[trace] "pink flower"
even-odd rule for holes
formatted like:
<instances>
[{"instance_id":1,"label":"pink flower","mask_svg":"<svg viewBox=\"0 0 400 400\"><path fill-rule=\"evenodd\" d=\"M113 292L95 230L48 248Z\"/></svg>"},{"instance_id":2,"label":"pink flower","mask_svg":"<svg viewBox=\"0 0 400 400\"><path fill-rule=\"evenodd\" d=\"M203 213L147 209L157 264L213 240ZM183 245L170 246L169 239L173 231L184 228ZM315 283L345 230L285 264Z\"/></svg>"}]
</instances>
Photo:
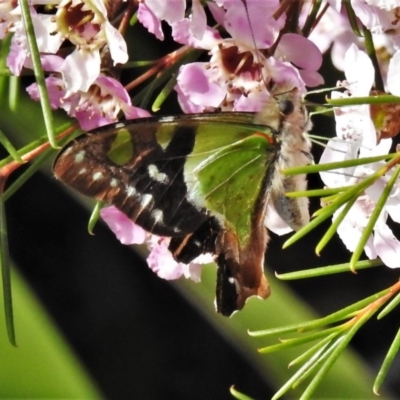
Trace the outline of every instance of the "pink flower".
<instances>
[{"instance_id":1,"label":"pink flower","mask_svg":"<svg viewBox=\"0 0 400 400\"><path fill-rule=\"evenodd\" d=\"M200 281L201 268L203 264L211 263L213 259L211 255L201 255L188 264L180 263L174 260L171 253L168 249L169 239L149 234L131 220L114 206L102 208L100 213L102 218L120 241L123 245L138 244L146 244L150 252L147 261L149 267L161 278L168 280L173 280L178 279L183 276L196 282Z\"/></svg>"},{"instance_id":2,"label":"pink flower","mask_svg":"<svg viewBox=\"0 0 400 400\"><path fill-rule=\"evenodd\" d=\"M125 245L138 244L142 244L145 242L147 234L142 228L135 224L123 213L113 206L101 208L100 214L102 218L113 232L121 243Z\"/></svg>"},{"instance_id":3,"label":"pink flower","mask_svg":"<svg viewBox=\"0 0 400 400\"><path fill-rule=\"evenodd\" d=\"M397 14L399 5L397 1L365 0L352 0L351 4L354 11L357 16L366 27L373 33L380 33L398 28L400 23Z\"/></svg>"},{"instance_id":4,"label":"pink flower","mask_svg":"<svg viewBox=\"0 0 400 400\"><path fill-rule=\"evenodd\" d=\"M25 28L22 22L19 6L10 12L7 27L7 32L14 32L11 42L10 52L7 58L7 66L14 75L19 76L23 67L31 68L32 66ZM63 41L61 35L55 32L56 26L51 15L38 14L35 9L31 7L31 15L36 37L39 52L42 53L41 59L44 64L48 55L57 52Z\"/></svg>"},{"instance_id":5,"label":"pink flower","mask_svg":"<svg viewBox=\"0 0 400 400\"><path fill-rule=\"evenodd\" d=\"M274 57L266 58L263 53L254 48L254 43L260 50L272 46L278 37L285 21L283 15L276 20L272 15L279 7L279 2L273 1L258 2L254 1L247 2L247 11L242 1L217 1L218 6L210 4L210 9L217 20L230 34L232 38L220 39L218 33L207 26L202 37L194 37L188 28L190 20L184 19L173 24L173 35L176 41L198 48L210 50L211 59L208 63L198 63L187 64L181 67L177 80L176 90L178 94L178 100L184 112L195 112L212 111L217 109L239 111L259 111L269 96L266 86L272 81L276 84L282 84L287 91L288 81L301 92L305 91L305 84L312 86L321 84L323 80L317 72L322 62L322 57L317 47L305 38L294 34L283 35L276 49ZM247 15L252 23L250 27ZM270 22L265 24L265 18Z\"/></svg>"},{"instance_id":6,"label":"pink flower","mask_svg":"<svg viewBox=\"0 0 400 400\"><path fill-rule=\"evenodd\" d=\"M47 4L49 1L33 1L30 10L35 32L35 36L41 57L42 63L46 63L46 58L56 54L66 39L77 47L54 71L62 74L64 81L64 85L71 94L80 91L87 91L100 74L100 49L107 45L114 64L127 62L128 57L126 44L121 34L111 24L107 19L107 12L103 0L93 0L89 2L78 0L63 0L59 2L56 15L41 14L37 12L33 5ZM6 32L13 32L10 52L7 58L7 66L14 75L19 76L23 67L31 68L30 51L28 47L25 28L22 22L20 8L8 3L0 6L0 39L4 36Z\"/></svg>"},{"instance_id":7,"label":"pink flower","mask_svg":"<svg viewBox=\"0 0 400 400\"><path fill-rule=\"evenodd\" d=\"M46 79L46 85L49 93L52 109L62 108L71 116L76 118L79 122L82 129L86 131L117 121L119 112L123 111L127 119L132 119L150 116L150 114L145 110L132 106L130 98L128 94L121 83L112 78L102 75L100 75L88 91L69 94L63 85L64 81L60 77L51 76ZM39 96L36 83L27 88L28 92L33 99L38 100Z\"/></svg>"},{"instance_id":8,"label":"pink flower","mask_svg":"<svg viewBox=\"0 0 400 400\"><path fill-rule=\"evenodd\" d=\"M183 19L186 5L184 0L175 0L171 2L156 0L146 0L143 2L139 3L138 12L138 20L153 34L160 40L164 40L164 35L162 31L161 22L163 20L170 24Z\"/></svg>"},{"instance_id":9,"label":"pink flower","mask_svg":"<svg viewBox=\"0 0 400 400\"><path fill-rule=\"evenodd\" d=\"M181 278L183 276L196 282L200 282L201 278L201 269L204 264L208 264L214 261L211 254L203 254L198 257L188 264L181 263L174 260L171 253L168 249L169 242L169 238L158 238L154 234L148 242L148 246L150 253L146 260L150 268L160 277L167 280L173 280Z\"/></svg>"},{"instance_id":10,"label":"pink flower","mask_svg":"<svg viewBox=\"0 0 400 400\"><path fill-rule=\"evenodd\" d=\"M306 38L300 35L291 33L287 33L282 35L275 52L275 58L285 60L290 62L298 67L300 75L305 84L310 87L318 86L324 83L322 76L317 72L322 64L322 55L316 45Z\"/></svg>"},{"instance_id":11,"label":"pink flower","mask_svg":"<svg viewBox=\"0 0 400 400\"><path fill-rule=\"evenodd\" d=\"M66 39L76 46L75 50L66 58L59 71L63 77L67 91L74 93L81 91L86 92L100 74L100 49L107 43L114 65L125 63L128 59L127 48L123 36L111 24L107 18L107 11L103 1L99 0L93 0L90 2L86 2L79 0L62 0L58 7L57 13L55 17L58 31Z\"/></svg>"}]
</instances>

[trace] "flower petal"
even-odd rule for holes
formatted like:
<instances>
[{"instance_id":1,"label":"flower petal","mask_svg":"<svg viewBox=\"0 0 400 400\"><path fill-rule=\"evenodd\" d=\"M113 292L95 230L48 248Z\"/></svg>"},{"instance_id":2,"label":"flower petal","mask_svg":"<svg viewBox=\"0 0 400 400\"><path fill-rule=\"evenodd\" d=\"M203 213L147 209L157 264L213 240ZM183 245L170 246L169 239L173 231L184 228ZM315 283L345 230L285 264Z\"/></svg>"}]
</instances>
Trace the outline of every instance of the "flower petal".
<instances>
[{"instance_id":1,"label":"flower petal","mask_svg":"<svg viewBox=\"0 0 400 400\"><path fill-rule=\"evenodd\" d=\"M388 68L387 84L389 90L393 95L400 96L400 50L397 50L396 52L390 60Z\"/></svg>"},{"instance_id":2,"label":"flower petal","mask_svg":"<svg viewBox=\"0 0 400 400\"><path fill-rule=\"evenodd\" d=\"M355 44L351 44L345 55L345 76L350 85L352 94L355 96L368 96L374 82L375 71L370 59L364 51L359 50Z\"/></svg>"},{"instance_id":3,"label":"flower petal","mask_svg":"<svg viewBox=\"0 0 400 400\"><path fill-rule=\"evenodd\" d=\"M227 11L225 15L225 20L224 24L225 28L233 38L250 48L254 48L254 42L257 49L263 49L268 48L274 43L278 36L280 30L283 26L286 18L283 14L277 19L273 18L273 13L279 8L279 1L273 0L265 0L261 2L258 0L249 0L247 3L247 11L243 2L239 1L234 2L230 2L226 4ZM249 19L251 22L251 28L249 24Z\"/></svg>"},{"instance_id":4,"label":"flower petal","mask_svg":"<svg viewBox=\"0 0 400 400\"><path fill-rule=\"evenodd\" d=\"M205 107L218 107L224 98L227 91L217 83L213 78L213 74L218 73L218 71L214 71L206 68L206 64L198 62L196 63L186 64L180 68L178 77L177 78L177 83L183 94L189 98L191 102L197 105Z\"/></svg>"},{"instance_id":5,"label":"flower petal","mask_svg":"<svg viewBox=\"0 0 400 400\"><path fill-rule=\"evenodd\" d=\"M114 61L114 65L119 64L125 64L128 60L127 45L123 37L118 30L113 27L107 20L104 25L105 34L107 38L107 42L110 50L111 57Z\"/></svg>"},{"instance_id":6,"label":"flower petal","mask_svg":"<svg viewBox=\"0 0 400 400\"><path fill-rule=\"evenodd\" d=\"M374 237L374 243L377 254L384 264L391 268L400 268L400 243L398 239L394 236L392 230L385 224L380 224L375 226Z\"/></svg>"},{"instance_id":7,"label":"flower petal","mask_svg":"<svg viewBox=\"0 0 400 400\"><path fill-rule=\"evenodd\" d=\"M150 253L147 259L148 266L161 278L168 280L173 280L178 279L184 274L186 265L181 263L176 262L173 258L172 255L168 249L168 242L165 238L161 238L152 245Z\"/></svg>"},{"instance_id":8,"label":"flower petal","mask_svg":"<svg viewBox=\"0 0 400 400\"><path fill-rule=\"evenodd\" d=\"M281 57L285 60L289 61L298 67L309 70L316 71L322 66L322 54L315 44L306 38L298 34L290 33L286 34L282 35L276 50L275 57Z\"/></svg>"},{"instance_id":9,"label":"flower petal","mask_svg":"<svg viewBox=\"0 0 400 400\"><path fill-rule=\"evenodd\" d=\"M185 0L175 0L171 1L159 0L146 0L146 4L157 17L161 20L165 20L169 24L182 20L184 16L186 4Z\"/></svg>"},{"instance_id":10,"label":"flower petal","mask_svg":"<svg viewBox=\"0 0 400 400\"><path fill-rule=\"evenodd\" d=\"M164 34L161 25L161 21L152 11L145 3L139 3L137 14L138 19L143 26L151 33L155 35L158 40L164 40Z\"/></svg>"},{"instance_id":11,"label":"flower petal","mask_svg":"<svg viewBox=\"0 0 400 400\"><path fill-rule=\"evenodd\" d=\"M74 52L67 57L61 67L59 72L62 74L67 92L75 93L79 91L86 92L100 74L100 65L101 63L99 51L89 51L77 48Z\"/></svg>"},{"instance_id":12,"label":"flower petal","mask_svg":"<svg viewBox=\"0 0 400 400\"><path fill-rule=\"evenodd\" d=\"M147 234L142 228L137 225L131 220L123 213L114 206L109 206L101 209L100 214L102 218L113 232L121 243L125 245L136 244L141 244L145 241Z\"/></svg>"}]
</instances>

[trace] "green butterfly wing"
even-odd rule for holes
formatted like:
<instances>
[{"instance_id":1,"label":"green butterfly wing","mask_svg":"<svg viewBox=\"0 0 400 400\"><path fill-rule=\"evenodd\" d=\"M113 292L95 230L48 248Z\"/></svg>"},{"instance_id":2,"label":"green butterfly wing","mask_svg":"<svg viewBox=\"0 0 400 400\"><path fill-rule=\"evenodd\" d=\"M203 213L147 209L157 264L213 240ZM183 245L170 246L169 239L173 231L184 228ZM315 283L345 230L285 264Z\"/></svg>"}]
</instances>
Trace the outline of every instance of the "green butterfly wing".
<instances>
[{"instance_id":1,"label":"green butterfly wing","mask_svg":"<svg viewBox=\"0 0 400 400\"><path fill-rule=\"evenodd\" d=\"M237 190L243 193L245 188L241 188L237 178L244 175L245 171L233 174L231 180L227 174L241 167L242 157L240 152L250 144L245 141L256 130L256 126L250 124L253 114L225 113L227 114L196 115L168 118L149 118L132 121L125 124L115 124L84 135L72 142L60 153L54 164L55 175L70 186L86 195L115 205L133 220L150 232L163 236L178 236L192 232L204 221L206 212L214 201L215 195L204 201L204 193L194 193L190 188L195 181L210 185L213 177L207 178L208 171L213 165L196 173L195 169L202 161L215 160L215 154L225 154L224 158L228 158L225 169L220 168L221 163L217 161L211 163L223 172L225 182L220 181L219 187L231 187L231 193ZM239 197L249 213L252 201L244 194ZM252 153L262 152L262 149L252 149ZM221 212L220 205L214 212ZM258 170L263 168L258 161ZM229 211L234 202L230 201ZM254 198L254 190L250 198Z\"/></svg>"},{"instance_id":2,"label":"green butterfly wing","mask_svg":"<svg viewBox=\"0 0 400 400\"><path fill-rule=\"evenodd\" d=\"M146 118L107 126L79 137L64 148L54 163L55 176L83 194L114 205L144 229L157 235L171 237L170 249L176 260L188 263L201 253L209 252L214 254L218 265L217 298L217 310L226 316L243 307L247 298L254 295L265 298L269 295L269 287L263 272L264 258L268 237L265 225L266 210L269 202L273 202L284 220L295 227L308 218L308 211L304 213L304 204L299 208L296 201L285 201L284 188L302 185L305 181L303 176L299 181L282 177L278 170L297 163L306 163L309 147L302 136L302 129L296 121L292 121L276 107L269 114L265 125L254 123L254 113L195 114L176 117Z\"/></svg>"}]
</instances>

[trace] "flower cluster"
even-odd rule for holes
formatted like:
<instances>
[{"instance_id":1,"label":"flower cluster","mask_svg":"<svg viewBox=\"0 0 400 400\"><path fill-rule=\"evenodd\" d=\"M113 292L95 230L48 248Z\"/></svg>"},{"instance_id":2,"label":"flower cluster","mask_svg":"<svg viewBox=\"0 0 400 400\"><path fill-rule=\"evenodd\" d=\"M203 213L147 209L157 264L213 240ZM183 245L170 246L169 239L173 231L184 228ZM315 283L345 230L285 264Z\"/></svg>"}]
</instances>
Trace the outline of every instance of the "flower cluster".
<instances>
[{"instance_id":1,"label":"flower cluster","mask_svg":"<svg viewBox=\"0 0 400 400\"><path fill-rule=\"evenodd\" d=\"M341 1L327 0L321 2L318 17L310 20L315 2L281 2L277 0L216 0L207 2L178 0L171 1L141 0L137 10L137 20L160 41L164 39L163 25L168 24L176 42L189 48L206 50L209 60L182 65L177 76L175 89L182 109L185 113L220 111L260 111L271 96L271 87L278 94L280 88L296 88L300 94L325 82L319 72L322 62L322 54L330 52L331 60L338 69L345 71L347 82L343 83L346 92L333 92L333 98L368 96L377 73L363 50L364 42L354 32L349 20L357 15L357 23L371 33L376 46L380 71L386 83L385 90L400 96L400 33L400 6L397 1L350 0L347 9ZM110 22L109 3L101 0L53 0L51 12L42 13L49 1L30 1L30 10L52 108L63 108L69 115L77 119L84 131L115 121L122 110L127 119L149 116L148 112L133 106L126 90L119 81L105 71L104 64L116 66L128 62L127 46L122 35ZM322 157L321 163L388 153L392 139L381 137L368 105L335 109L338 137L330 142ZM147 242L151 251L148 261L151 268L165 279L174 279L182 275L199 280L199 264L210 261L206 256L189 265L177 264L167 251L168 239L150 236L112 206L102 209L101 216L124 244ZM0 3L0 39L13 33L7 65L12 74L19 76L23 69L31 69L32 61L20 8L16 2L7 0ZM400 244L386 224L388 216L399 223L399 188L397 184L382 213L366 250L367 255L372 258L379 256L391 267L400 267L393 255L400 250ZM349 249L353 249L377 200L380 189L390 177L388 173L359 198L337 232ZM327 187L349 186L379 168L378 163L365 167L358 167L343 174L321 174ZM27 89L32 98L39 100L38 87L34 84ZM282 220L273 224L270 219L267 226L283 233ZM105 64L103 53L109 58Z\"/></svg>"},{"instance_id":2,"label":"flower cluster","mask_svg":"<svg viewBox=\"0 0 400 400\"><path fill-rule=\"evenodd\" d=\"M339 108L335 110L336 128L337 137L330 140L320 159L320 163L344 161L365 157L370 157L388 154L392 146L392 137L382 137L375 121L369 105L365 104ZM386 265L393 268L400 268L400 261L398 255L400 251L400 243L386 223L389 215L394 222L400 223L400 185L397 181L374 227L374 233L369 239L365 248L365 253L370 259L381 258ZM358 198L338 228L337 233L349 250L354 251L382 192L392 175L390 171L365 190L364 194ZM332 91L332 99L368 96L371 91L374 80L374 68L367 54L352 44L345 55L344 66L346 81L340 83L347 90L344 92ZM383 162L320 173L321 177L327 187L332 188L354 185L384 166ZM396 88L391 88L391 75L393 70L393 61L389 67L388 84L389 91L395 92ZM342 210L342 206L334 215L334 221Z\"/></svg>"},{"instance_id":3,"label":"flower cluster","mask_svg":"<svg viewBox=\"0 0 400 400\"><path fill-rule=\"evenodd\" d=\"M124 38L109 21L106 5L100 0L85 1L79 0L64 0L51 2L55 12L46 14L40 12L49 1L31 1L30 11L43 69L48 75L46 82L52 108L62 108L71 116L77 119L83 129L87 130L116 121L121 109L127 118L134 118L148 116L148 112L132 106L129 96L119 81L101 71L102 64L101 51L106 45L109 50L110 56L114 65L126 63L128 59L127 48ZM0 40L8 33L12 33L10 52L7 58L7 66L14 75L19 76L23 68L31 69L32 62L25 29L21 14L21 9L17 2L6 0L0 6ZM28 92L34 99L38 100L37 84L28 87ZM63 44L68 51L68 55L64 57L60 56Z\"/></svg>"}]
</instances>

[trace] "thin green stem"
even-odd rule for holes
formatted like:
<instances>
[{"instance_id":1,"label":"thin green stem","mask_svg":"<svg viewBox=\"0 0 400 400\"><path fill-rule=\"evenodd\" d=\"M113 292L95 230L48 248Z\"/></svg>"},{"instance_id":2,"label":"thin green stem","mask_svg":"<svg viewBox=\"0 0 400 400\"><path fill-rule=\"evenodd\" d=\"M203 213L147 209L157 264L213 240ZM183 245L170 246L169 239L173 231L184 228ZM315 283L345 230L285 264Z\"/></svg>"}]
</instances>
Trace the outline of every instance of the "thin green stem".
<instances>
[{"instance_id":1,"label":"thin green stem","mask_svg":"<svg viewBox=\"0 0 400 400\"><path fill-rule=\"evenodd\" d=\"M22 18L27 34L27 38L35 77L38 88L40 101L45 125L49 142L54 149L60 148L57 143L53 125L53 117L52 113L43 70L41 63L39 50L37 44L33 25L28 2L27 0L21 0L20 2Z\"/></svg>"},{"instance_id":2,"label":"thin green stem","mask_svg":"<svg viewBox=\"0 0 400 400\"><path fill-rule=\"evenodd\" d=\"M13 346L17 346L16 339L15 330L13 309L12 292L11 273L9 255L6 216L4 204L4 199L2 195L0 195L0 265L2 274L4 307L6 327L9 341Z\"/></svg>"},{"instance_id":3,"label":"thin green stem","mask_svg":"<svg viewBox=\"0 0 400 400\"><path fill-rule=\"evenodd\" d=\"M364 44L365 44L366 51L371 60L374 67L375 73L375 88L379 91L384 92L384 85L382 77L380 71L380 66L376 54L375 46L373 40L371 32L363 25Z\"/></svg>"}]
</instances>

